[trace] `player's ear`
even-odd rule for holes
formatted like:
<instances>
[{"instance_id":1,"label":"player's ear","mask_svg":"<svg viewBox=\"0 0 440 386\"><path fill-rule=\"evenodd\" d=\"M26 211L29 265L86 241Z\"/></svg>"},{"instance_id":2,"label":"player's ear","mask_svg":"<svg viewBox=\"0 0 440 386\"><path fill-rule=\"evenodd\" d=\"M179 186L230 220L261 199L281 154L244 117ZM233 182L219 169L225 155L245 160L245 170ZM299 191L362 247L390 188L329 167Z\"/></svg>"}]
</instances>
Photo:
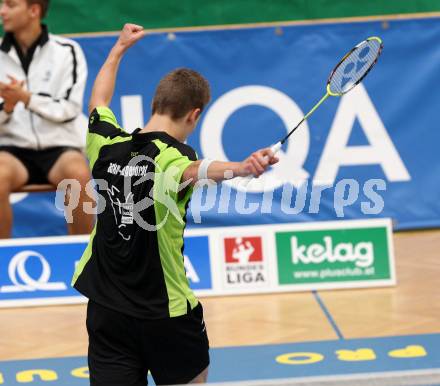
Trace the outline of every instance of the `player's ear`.
<instances>
[{"instance_id":1,"label":"player's ear","mask_svg":"<svg viewBox=\"0 0 440 386\"><path fill-rule=\"evenodd\" d=\"M36 18L40 18L41 20L41 16L42 10L40 5L36 3L32 3L34 4L30 4L28 8L30 16L35 19Z\"/></svg>"},{"instance_id":2,"label":"player's ear","mask_svg":"<svg viewBox=\"0 0 440 386\"><path fill-rule=\"evenodd\" d=\"M189 114L188 120L192 123L196 123L199 118L201 114L201 110L200 108L196 108L196 109L191 110Z\"/></svg>"}]
</instances>

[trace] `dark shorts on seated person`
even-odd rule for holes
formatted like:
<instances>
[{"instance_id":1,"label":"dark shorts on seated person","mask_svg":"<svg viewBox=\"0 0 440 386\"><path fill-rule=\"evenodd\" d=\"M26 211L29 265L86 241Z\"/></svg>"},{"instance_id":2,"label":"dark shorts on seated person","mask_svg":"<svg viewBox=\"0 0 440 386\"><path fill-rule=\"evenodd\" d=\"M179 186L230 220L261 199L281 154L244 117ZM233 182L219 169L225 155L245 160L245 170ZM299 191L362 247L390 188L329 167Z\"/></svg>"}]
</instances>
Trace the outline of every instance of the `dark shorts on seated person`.
<instances>
[{"instance_id":1,"label":"dark shorts on seated person","mask_svg":"<svg viewBox=\"0 0 440 386\"><path fill-rule=\"evenodd\" d=\"M48 177L49 172L63 153L72 150L77 151L82 153L79 148L65 146L53 147L41 150L28 149L12 146L0 146L0 151L4 151L10 153L20 161L28 171L29 177L26 184L49 184Z\"/></svg>"}]
</instances>

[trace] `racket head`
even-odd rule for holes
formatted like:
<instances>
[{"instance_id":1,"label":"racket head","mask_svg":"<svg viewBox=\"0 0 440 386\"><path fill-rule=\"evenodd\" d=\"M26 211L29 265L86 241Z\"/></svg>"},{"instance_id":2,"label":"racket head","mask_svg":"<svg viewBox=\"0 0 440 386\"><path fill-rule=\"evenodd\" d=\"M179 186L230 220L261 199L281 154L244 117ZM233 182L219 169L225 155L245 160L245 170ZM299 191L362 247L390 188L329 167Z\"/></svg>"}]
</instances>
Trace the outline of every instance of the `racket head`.
<instances>
[{"instance_id":1,"label":"racket head","mask_svg":"<svg viewBox=\"0 0 440 386\"><path fill-rule=\"evenodd\" d=\"M383 49L383 42L379 37L373 36L359 43L343 57L333 70L330 75L327 82L327 91L330 96L340 96L346 93L352 89L362 81L376 63Z\"/></svg>"}]
</instances>

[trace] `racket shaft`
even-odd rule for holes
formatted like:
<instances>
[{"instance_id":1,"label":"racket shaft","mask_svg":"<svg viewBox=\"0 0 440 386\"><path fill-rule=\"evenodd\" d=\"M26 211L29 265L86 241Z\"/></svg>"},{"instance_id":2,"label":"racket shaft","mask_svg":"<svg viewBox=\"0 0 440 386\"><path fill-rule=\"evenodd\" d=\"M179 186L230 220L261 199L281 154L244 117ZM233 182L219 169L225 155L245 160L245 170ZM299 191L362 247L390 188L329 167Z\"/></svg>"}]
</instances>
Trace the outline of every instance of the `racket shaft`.
<instances>
[{"instance_id":1,"label":"racket shaft","mask_svg":"<svg viewBox=\"0 0 440 386\"><path fill-rule=\"evenodd\" d=\"M282 146L287 140L305 120L307 120L316 110L316 109L331 95L327 92L319 101L303 118L288 134L287 136L282 139L282 140L271 146L271 151L275 154L280 150ZM247 186L254 177L253 175L249 175L251 176L243 177L241 178L242 182L241 183L242 185ZM269 159L268 156L263 157L266 161Z\"/></svg>"},{"instance_id":2,"label":"racket shaft","mask_svg":"<svg viewBox=\"0 0 440 386\"><path fill-rule=\"evenodd\" d=\"M320 100L303 118L280 142L283 144L287 141L287 140L296 130L299 126L313 114L316 110L316 109L331 95L327 92Z\"/></svg>"}]
</instances>

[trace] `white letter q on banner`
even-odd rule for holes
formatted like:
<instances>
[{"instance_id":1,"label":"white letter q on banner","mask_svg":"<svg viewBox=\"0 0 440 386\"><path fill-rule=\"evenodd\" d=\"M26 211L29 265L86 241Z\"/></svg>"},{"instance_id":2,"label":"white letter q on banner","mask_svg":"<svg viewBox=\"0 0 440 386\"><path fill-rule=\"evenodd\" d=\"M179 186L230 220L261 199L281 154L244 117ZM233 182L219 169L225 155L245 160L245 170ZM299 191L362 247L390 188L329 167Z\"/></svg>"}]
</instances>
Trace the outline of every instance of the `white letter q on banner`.
<instances>
[{"instance_id":1,"label":"white letter q on banner","mask_svg":"<svg viewBox=\"0 0 440 386\"><path fill-rule=\"evenodd\" d=\"M222 143L222 135L225 124L231 115L239 109L249 105L257 105L265 107L273 111L280 117L284 124L287 132L291 126L303 118L303 112L291 98L276 89L264 86L252 85L236 88L226 93L216 100L207 112L201 127L200 143L203 156L219 160L227 160ZM286 154L281 151L277 154L281 161L272 170L264 174L247 186L245 190L249 192L260 192L273 190L281 186L286 182L298 187L309 175L303 168L309 149L310 142L308 125L305 121L298 135L288 145ZM243 190L239 179L232 179L225 182L238 190ZM267 142L267 147L273 144ZM289 158L284 163L283 158ZM233 146L240 146L237 142Z\"/></svg>"}]
</instances>

